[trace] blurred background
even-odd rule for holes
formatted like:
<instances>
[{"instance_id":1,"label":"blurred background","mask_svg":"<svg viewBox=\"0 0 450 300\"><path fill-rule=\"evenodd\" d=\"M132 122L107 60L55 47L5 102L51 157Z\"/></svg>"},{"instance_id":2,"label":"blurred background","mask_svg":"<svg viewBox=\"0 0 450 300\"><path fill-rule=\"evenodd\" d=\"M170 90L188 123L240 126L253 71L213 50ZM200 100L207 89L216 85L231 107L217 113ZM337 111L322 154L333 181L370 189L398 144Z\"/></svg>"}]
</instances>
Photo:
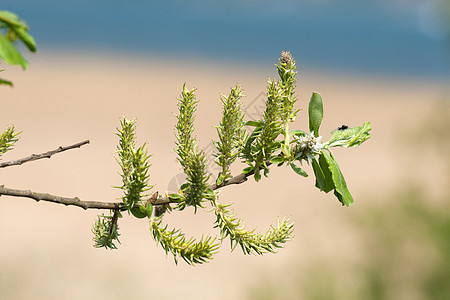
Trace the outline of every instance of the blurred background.
<instances>
[{"instance_id":1,"label":"blurred background","mask_svg":"<svg viewBox=\"0 0 450 300\"><path fill-rule=\"evenodd\" d=\"M320 92L324 100L325 115L321 134L327 141L330 131L344 124L354 127L370 120L373 125L372 138L357 149L339 149L335 152L355 202L350 208L341 207L333 195L321 193L314 186L313 176L305 179L284 168L273 169L269 178L258 184L252 181L222 190L221 203L230 203L248 227L263 232L280 217L289 216L295 223L295 238L275 255L245 256L237 250L231 253L227 239L211 263L194 267L176 266L152 240L145 221L128 218L120 220L121 244L114 252L93 248L90 229L98 212L3 196L0 214L0 299L132 299L155 297L166 299L446 299L450 293L450 198L447 191L450 183L450 101L450 3L445 0L383 0L361 1L345 0L275 1L129 1L3 0L0 9L15 12L27 22L38 46L38 53L32 54L21 48L30 65L26 71L0 63L3 77L14 82L14 88L0 87L2 113L0 129L12 123L21 132L21 140L2 159L11 160L89 139L91 144L55 157L1 170L0 183L10 188L25 189L87 200L116 201L120 194L113 186L121 185L114 153L117 141L114 133L122 115L138 120L138 143L148 142L152 154L151 183L162 194L181 171L173 151L176 102L185 81L189 89L196 86L199 103L196 120L199 145L209 150L221 112L219 96L237 83L241 84L246 96L243 101L247 116L260 113L267 79L277 76L274 66L282 50L290 50L298 65L298 108L302 108L293 127L304 130L308 127L306 107L312 91ZM195 215L190 210L165 216L166 223L198 238L205 234L217 235L211 213L201 212Z\"/></svg>"}]
</instances>

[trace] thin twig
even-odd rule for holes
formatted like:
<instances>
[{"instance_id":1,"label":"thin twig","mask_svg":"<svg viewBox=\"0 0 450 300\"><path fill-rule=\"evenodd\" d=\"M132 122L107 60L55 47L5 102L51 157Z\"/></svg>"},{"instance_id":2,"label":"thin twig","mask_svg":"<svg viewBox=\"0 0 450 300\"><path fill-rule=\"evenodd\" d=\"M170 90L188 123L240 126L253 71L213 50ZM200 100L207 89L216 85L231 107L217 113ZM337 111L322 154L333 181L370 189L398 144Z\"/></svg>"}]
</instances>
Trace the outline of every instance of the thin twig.
<instances>
[{"instance_id":1,"label":"thin twig","mask_svg":"<svg viewBox=\"0 0 450 300\"><path fill-rule=\"evenodd\" d=\"M33 199L37 201L45 201L60 204L76 206L80 207L86 210L89 209L99 209L126 210L122 202L112 202L90 201L84 201L79 199L78 197L70 198L53 195L46 193L39 193L28 190L20 190L7 188L0 184L0 196L2 195L18 197L24 197ZM215 190L219 188L233 184L239 184L245 182L249 176L253 175L253 171L248 173L235 176L230 179L225 181L219 186L215 183L209 186L210 189ZM152 200L152 205L161 205L175 203L169 197L165 196L154 200Z\"/></svg>"},{"instance_id":2,"label":"thin twig","mask_svg":"<svg viewBox=\"0 0 450 300\"><path fill-rule=\"evenodd\" d=\"M105 209L122 210L122 203L113 203L94 201L81 201L78 197L70 198L52 195L47 193L41 193L33 192L29 190L22 190L12 189L4 187L4 185L0 185L0 196L3 195L19 197L24 197L33 199L37 201L46 201L61 204L63 204L67 206L71 205L80 207L86 210L89 209Z\"/></svg>"},{"instance_id":3,"label":"thin twig","mask_svg":"<svg viewBox=\"0 0 450 300\"><path fill-rule=\"evenodd\" d=\"M0 163L0 168L2 168L15 165L20 165L24 163L44 158L49 158L53 155L64 151L76 148L79 148L84 145L89 143L89 140L84 140L86 141L81 142L68 146L63 147L61 146L54 150L39 154L33 154L27 157L21 159L5 162Z\"/></svg>"},{"instance_id":4,"label":"thin twig","mask_svg":"<svg viewBox=\"0 0 450 300\"><path fill-rule=\"evenodd\" d=\"M221 185L218 185L215 183L209 186L210 189L215 190L219 188L234 184L240 184L248 180L246 178L254 174L254 171L250 171L249 173L242 173L233 177L229 179L224 181Z\"/></svg>"}]
</instances>

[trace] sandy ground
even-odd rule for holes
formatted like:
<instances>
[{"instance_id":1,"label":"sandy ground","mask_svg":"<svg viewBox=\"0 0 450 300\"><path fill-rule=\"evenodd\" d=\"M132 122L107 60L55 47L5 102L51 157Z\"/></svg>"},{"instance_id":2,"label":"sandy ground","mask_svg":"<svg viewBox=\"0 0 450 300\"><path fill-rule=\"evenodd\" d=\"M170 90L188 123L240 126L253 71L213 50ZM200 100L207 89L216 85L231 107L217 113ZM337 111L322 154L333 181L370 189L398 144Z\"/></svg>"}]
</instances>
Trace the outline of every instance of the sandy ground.
<instances>
[{"instance_id":1,"label":"sandy ground","mask_svg":"<svg viewBox=\"0 0 450 300\"><path fill-rule=\"evenodd\" d=\"M91 227L98 212L46 203L39 203L23 198L1 197L0 224L0 299L133 299L154 297L160 299L243 299L249 288L263 278L280 280L280 285L295 265L298 271L317 259L345 256L350 260L362 259L357 237L352 230L348 218L370 203L374 197L401 183L400 178L414 179L416 175L405 169L405 157L418 154L398 147L402 132L418 123L446 92L444 84L387 77L383 78L357 74L343 74L301 69L299 77L299 107L303 108L293 127L307 129L307 104L312 91L319 91L324 99L325 117L321 130L325 140L329 137L329 132L343 124L355 126L370 120L373 125L372 138L359 148L334 151L356 202L349 208L341 207L333 195L319 192L314 186L313 176L305 179L285 168L273 169L270 177L257 184L253 181L224 189L220 200L231 204L248 227L264 231L280 217L288 216L295 221L295 238L275 255L245 256L238 250L231 253L227 240L211 263L194 267L183 265L176 266L151 239L147 221L126 217L120 221L121 244L118 250L108 251L92 247ZM14 150L3 157L4 161L42 152L89 139L89 145L57 155L51 158L4 169L0 173L0 183L10 188L25 189L88 200L115 201L121 193L112 186L121 185L114 154L117 138L114 133L122 115L138 120L138 143L148 142L152 154L151 183L155 184L154 191L164 192L172 178L181 172L173 151L176 102L185 81L189 88L196 87L199 101L196 133L202 147L209 147L216 134L213 127L220 120L219 92L225 93L238 82L242 85L246 96L244 104L249 114L258 111L258 98L265 89L267 78L276 76L272 61L263 66L230 65L214 62L186 61L162 58L92 55L73 55L69 53L60 56L35 56L26 72L11 67L1 75L14 81L15 88L2 87L0 97L2 106L1 127L12 124L23 133ZM188 210L166 217L170 226L181 227L189 235L218 234L213 227L214 215L200 212L196 217ZM419 163L410 169L422 174L436 172ZM430 191L438 190L442 183L430 184Z\"/></svg>"}]
</instances>

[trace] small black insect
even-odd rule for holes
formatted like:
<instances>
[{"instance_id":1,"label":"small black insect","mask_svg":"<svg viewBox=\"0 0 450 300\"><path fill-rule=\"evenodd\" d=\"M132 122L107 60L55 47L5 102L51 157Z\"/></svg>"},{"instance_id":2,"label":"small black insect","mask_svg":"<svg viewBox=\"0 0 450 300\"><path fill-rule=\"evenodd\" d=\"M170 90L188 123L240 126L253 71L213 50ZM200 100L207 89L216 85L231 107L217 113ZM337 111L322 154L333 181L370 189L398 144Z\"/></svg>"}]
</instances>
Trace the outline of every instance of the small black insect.
<instances>
[{"instance_id":1,"label":"small black insect","mask_svg":"<svg viewBox=\"0 0 450 300\"><path fill-rule=\"evenodd\" d=\"M342 125L342 126L337 128L337 130L344 130L350 128L346 125Z\"/></svg>"}]
</instances>

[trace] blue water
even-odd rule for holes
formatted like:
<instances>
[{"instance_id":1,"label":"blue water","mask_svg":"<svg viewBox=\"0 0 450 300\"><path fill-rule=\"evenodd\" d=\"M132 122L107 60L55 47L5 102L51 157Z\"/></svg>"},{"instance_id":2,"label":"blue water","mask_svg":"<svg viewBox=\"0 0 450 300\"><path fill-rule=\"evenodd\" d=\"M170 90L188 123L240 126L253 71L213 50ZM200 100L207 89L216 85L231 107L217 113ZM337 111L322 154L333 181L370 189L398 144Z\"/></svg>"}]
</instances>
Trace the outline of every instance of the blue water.
<instances>
[{"instance_id":1,"label":"blue water","mask_svg":"<svg viewBox=\"0 0 450 300\"><path fill-rule=\"evenodd\" d=\"M108 0L3 0L0 8L15 12L28 22L32 34L43 49L59 48L136 53L142 55L180 56L257 63L273 62L282 50L290 50L301 65L339 70L436 78L450 78L450 35L443 35L445 28L427 27L427 21L443 16L421 14L420 6L406 7L398 1L377 0L369 1L344 0L300 1L289 0L273 1L230 0L226 1L203 0L181 1Z\"/></svg>"}]
</instances>

